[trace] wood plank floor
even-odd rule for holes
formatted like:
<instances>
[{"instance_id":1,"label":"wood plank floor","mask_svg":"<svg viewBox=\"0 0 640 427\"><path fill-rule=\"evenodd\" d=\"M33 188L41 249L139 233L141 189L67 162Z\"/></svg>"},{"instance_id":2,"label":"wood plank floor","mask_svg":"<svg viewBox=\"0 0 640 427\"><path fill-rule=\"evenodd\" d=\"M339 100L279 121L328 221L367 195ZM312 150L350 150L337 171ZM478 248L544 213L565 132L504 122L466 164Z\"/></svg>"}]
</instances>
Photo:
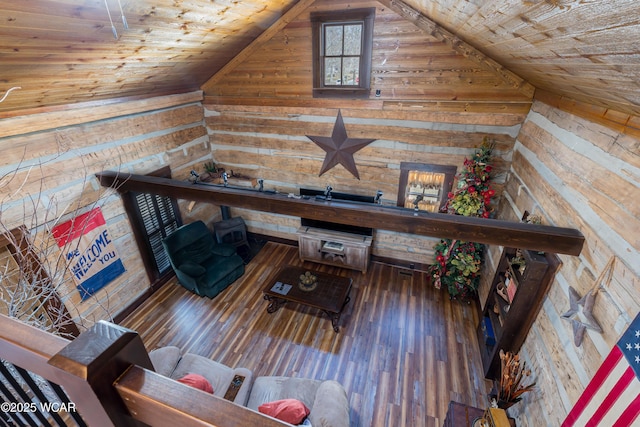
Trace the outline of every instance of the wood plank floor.
<instances>
[{"instance_id":1,"label":"wood plank floor","mask_svg":"<svg viewBox=\"0 0 640 427\"><path fill-rule=\"evenodd\" d=\"M173 282L164 286L121 324L139 332L148 350L161 346L174 345L231 366L242 366L253 370L255 376L280 375L321 379L335 379L344 385L351 402L351 426L441 426L450 400L486 408L489 383L483 379L475 332L478 316L476 306L450 301L446 292L435 290L429 283L428 274L373 262L366 275L356 271L299 261L296 247L269 242L247 266L244 276L212 300L195 296ZM335 333L327 316L317 310L289 303L274 314L268 314L261 290L269 275L281 264L291 264L353 278L351 300L342 315L340 333Z\"/></svg>"}]
</instances>

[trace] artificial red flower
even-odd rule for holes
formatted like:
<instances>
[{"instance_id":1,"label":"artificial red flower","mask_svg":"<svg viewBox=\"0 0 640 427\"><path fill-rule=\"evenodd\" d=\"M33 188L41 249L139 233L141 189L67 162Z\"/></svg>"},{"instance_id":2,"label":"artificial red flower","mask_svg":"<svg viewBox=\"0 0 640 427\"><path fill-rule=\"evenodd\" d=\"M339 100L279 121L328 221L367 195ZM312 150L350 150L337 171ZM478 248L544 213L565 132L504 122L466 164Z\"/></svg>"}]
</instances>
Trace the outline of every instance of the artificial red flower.
<instances>
[{"instance_id":1,"label":"artificial red flower","mask_svg":"<svg viewBox=\"0 0 640 427\"><path fill-rule=\"evenodd\" d=\"M491 173L492 167L488 164L493 144L485 137L480 148L473 157L464 159L464 168L457 175L458 183L457 188L447 194L448 199L442 211L447 213L489 218L491 211L490 207L491 198L496 192L490 188ZM467 271L464 276L458 264L452 263L454 259L464 260L465 263L472 262L474 266L479 266L482 260L482 244L470 242L461 242L449 239L443 239L435 247L435 260L432 270L435 287L439 289L444 284L451 297L466 299L478 289L480 275L478 271Z\"/></svg>"}]
</instances>

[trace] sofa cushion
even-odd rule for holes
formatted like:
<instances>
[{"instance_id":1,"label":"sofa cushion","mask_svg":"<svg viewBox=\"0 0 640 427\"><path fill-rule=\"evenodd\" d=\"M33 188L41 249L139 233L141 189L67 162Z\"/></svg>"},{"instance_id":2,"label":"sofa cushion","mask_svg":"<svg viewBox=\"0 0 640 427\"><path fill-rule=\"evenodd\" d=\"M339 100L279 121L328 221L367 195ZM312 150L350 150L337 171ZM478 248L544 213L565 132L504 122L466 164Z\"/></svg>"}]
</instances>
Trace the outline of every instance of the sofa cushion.
<instances>
[{"instance_id":1,"label":"sofa cushion","mask_svg":"<svg viewBox=\"0 0 640 427\"><path fill-rule=\"evenodd\" d=\"M197 374L190 373L176 380L177 381L192 387L206 392L214 395L214 391L209 381L201 375Z\"/></svg>"},{"instance_id":2,"label":"sofa cushion","mask_svg":"<svg viewBox=\"0 0 640 427\"><path fill-rule=\"evenodd\" d=\"M242 405L246 404L251 386L253 375L250 370L243 368L237 368L233 369L227 366L202 356L186 353L180 360L170 378L176 379L180 378L189 373L197 373L207 379L211 385L214 391L214 395L224 398L236 374L245 378L238 390L233 401L238 404Z\"/></svg>"},{"instance_id":3,"label":"sofa cushion","mask_svg":"<svg viewBox=\"0 0 640 427\"><path fill-rule=\"evenodd\" d=\"M263 413L277 419L296 425L302 423L304 419L308 416L310 411L304 404L304 403L296 399L283 399L278 401L268 402L263 404L258 407L259 412Z\"/></svg>"},{"instance_id":4,"label":"sofa cushion","mask_svg":"<svg viewBox=\"0 0 640 427\"><path fill-rule=\"evenodd\" d=\"M207 272L206 268L200 265L193 262L188 261L183 263L179 266L179 269L190 276L196 277L202 275Z\"/></svg>"},{"instance_id":5,"label":"sofa cushion","mask_svg":"<svg viewBox=\"0 0 640 427\"><path fill-rule=\"evenodd\" d=\"M290 398L301 400L311 411L307 419L313 427L350 427L350 417L349 404L345 390L341 384L334 380L323 381L301 378L270 376L256 377L247 405L250 409L257 410L263 403Z\"/></svg>"},{"instance_id":6,"label":"sofa cushion","mask_svg":"<svg viewBox=\"0 0 640 427\"><path fill-rule=\"evenodd\" d=\"M174 370L181 356L181 352L179 348L174 346L168 346L155 349L149 353L149 356L155 371L160 374L167 377L171 377Z\"/></svg>"},{"instance_id":7,"label":"sofa cushion","mask_svg":"<svg viewBox=\"0 0 640 427\"><path fill-rule=\"evenodd\" d=\"M311 379L286 377L280 376L265 376L256 378L254 382L249 400L246 407L257 411L259 406L265 403L289 398L293 398L302 401L313 413L313 405L317 389L320 385L321 381Z\"/></svg>"},{"instance_id":8,"label":"sofa cushion","mask_svg":"<svg viewBox=\"0 0 640 427\"><path fill-rule=\"evenodd\" d=\"M312 408L312 412L309 416L309 420L313 427L349 427L350 423L350 415L349 404L346 393L343 386L339 382L331 380L326 380L318 387Z\"/></svg>"},{"instance_id":9,"label":"sofa cushion","mask_svg":"<svg viewBox=\"0 0 640 427\"><path fill-rule=\"evenodd\" d=\"M188 224L185 224L163 239L163 244L176 266L186 261L192 261L198 263L209 255L210 249L215 243L214 237L203 221L196 221Z\"/></svg>"},{"instance_id":10,"label":"sofa cushion","mask_svg":"<svg viewBox=\"0 0 640 427\"><path fill-rule=\"evenodd\" d=\"M234 281L225 279L229 276L241 276L244 272L244 263L241 257L237 255L234 255L229 257L220 257L208 261L205 275L198 278L198 284L202 286L205 284L216 284L220 282L226 286Z\"/></svg>"},{"instance_id":11,"label":"sofa cushion","mask_svg":"<svg viewBox=\"0 0 640 427\"><path fill-rule=\"evenodd\" d=\"M180 260L184 262L189 260L196 263L203 263L211 254L213 248L216 244L212 236L203 236L203 237L191 243L190 245L180 249L176 255L176 259Z\"/></svg>"},{"instance_id":12,"label":"sofa cushion","mask_svg":"<svg viewBox=\"0 0 640 427\"><path fill-rule=\"evenodd\" d=\"M234 255L236 252L236 247L230 244L224 243L220 243L212 247L211 251L215 254L219 256L228 257Z\"/></svg>"}]
</instances>

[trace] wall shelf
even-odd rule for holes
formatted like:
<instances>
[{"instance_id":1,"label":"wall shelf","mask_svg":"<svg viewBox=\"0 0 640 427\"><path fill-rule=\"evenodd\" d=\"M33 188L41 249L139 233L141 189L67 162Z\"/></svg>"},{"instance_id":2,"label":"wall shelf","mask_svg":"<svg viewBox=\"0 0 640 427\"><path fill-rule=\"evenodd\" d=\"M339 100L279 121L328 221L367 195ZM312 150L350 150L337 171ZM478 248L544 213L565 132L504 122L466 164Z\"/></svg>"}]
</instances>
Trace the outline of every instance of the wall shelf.
<instances>
[{"instance_id":1,"label":"wall shelf","mask_svg":"<svg viewBox=\"0 0 640 427\"><path fill-rule=\"evenodd\" d=\"M482 315L477 330L478 341L486 379L497 379L500 374L500 350L518 353L540 309L560 263L556 254L542 253L526 250L518 251L526 264L522 270L519 265L514 263L517 252L514 248L505 248L501 256L487 297L483 305ZM499 288L505 288L504 292L499 292Z\"/></svg>"}]
</instances>

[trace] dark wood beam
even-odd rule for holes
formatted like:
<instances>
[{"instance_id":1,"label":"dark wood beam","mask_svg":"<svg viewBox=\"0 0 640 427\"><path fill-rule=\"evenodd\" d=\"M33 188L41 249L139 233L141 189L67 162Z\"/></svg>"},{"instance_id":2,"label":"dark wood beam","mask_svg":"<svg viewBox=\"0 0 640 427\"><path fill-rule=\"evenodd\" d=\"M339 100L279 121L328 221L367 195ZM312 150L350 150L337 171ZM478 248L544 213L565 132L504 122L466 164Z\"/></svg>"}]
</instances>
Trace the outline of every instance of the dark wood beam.
<instances>
[{"instance_id":1,"label":"dark wood beam","mask_svg":"<svg viewBox=\"0 0 640 427\"><path fill-rule=\"evenodd\" d=\"M373 228L441 238L450 238L496 245L572 255L576 256L580 254L584 243L584 237L579 230L552 226L528 224L501 220L470 217L436 213L418 212L405 208L348 202L290 198L285 194L207 184L193 184L189 182L165 178L105 171L97 175L102 186L115 188L120 192L131 191L162 195L178 199L193 200L202 202L333 222L351 225L365 226Z\"/></svg>"}]
</instances>

